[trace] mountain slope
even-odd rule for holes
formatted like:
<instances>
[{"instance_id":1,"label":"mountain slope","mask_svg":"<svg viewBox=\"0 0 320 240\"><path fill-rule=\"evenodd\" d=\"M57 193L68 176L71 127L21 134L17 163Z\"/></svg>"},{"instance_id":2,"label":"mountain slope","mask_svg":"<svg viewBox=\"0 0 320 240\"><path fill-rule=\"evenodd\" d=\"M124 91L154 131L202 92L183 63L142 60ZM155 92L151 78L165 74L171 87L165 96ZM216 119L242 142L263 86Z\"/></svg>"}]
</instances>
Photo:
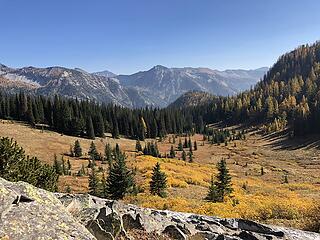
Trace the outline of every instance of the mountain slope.
<instances>
[{"instance_id":1,"label":"mountain slope","mask_svg":"<svg viewBox=\"0 0 320 240\"><path fill-rule=\"evenodd\" d=\"M255 70L233 70L219 71L206 68L168 68L158 65L147 71L140 72L130 75L119 75L117 77L124 86L128 86L137 89L147 91L160 99L167 105L174 101L184 93L195 90L223 96L232 95L249 88L258 82L265 73L266 68L263 68Z\"/></svg>"},{"instance_id":2,"label":"mountain slope","mask_svg":"<svg viewBox=\"0 0 320 240\"><path fill-rule=\"evenodd\" d=\"M93 100L105 103L113 103L122 106L133 108L138 108L147 106L166 107L180 96L189 91L201 91L223 96L236 94L238 92L248 88L259 80L264 73L264 69L254 70L229 70L222 72L204 68L167 68L159 65L154 67L148 71L136 73L132 75L116 75L108 71L91 74L81 69L70 69L62 67L34 68L36 67L12 68L0 64L0 86L6 89L10 92L18 92L22 90L33 93L51 96L58 94L67 97Z\"/></svg>"},{"instance_id":3,"label":"mountain slope","mask_svg":"<svg viewBox=\"0 0 320 240\"><path fill-rule=\"evenodd\" d=\"M214 100L215 98L215 96L211 94L206 92L190 91L191 92L187 92L182 95L172 103L168 106L171 107L177 108L190 107L204 105Z\"/></svg>"},{"instance_id":4,"label":"mountain slope","mask_svg":"<svg viewBox=\"0 0 320 240\"><path fill-rule=\"evenodd\" d=\"M59 67L40 68L28 67L17 69L10 68L3 65L0 66L0 75L3 80L3 84L0 81L1 86L7 89L10 86L17 86L11 90L19 90L22 88L33 91L38 94L48 95L51 96L57 94L67 97L75 98L97 100L95 101L108 103L112 102L119 105L129 107L135 107L127 93L127 89L122 87L117 79L113 78L108 78L88 73L80 69L70 69ZM19 85L25 86L20 88Z\"/></svg>"}]
</instances>

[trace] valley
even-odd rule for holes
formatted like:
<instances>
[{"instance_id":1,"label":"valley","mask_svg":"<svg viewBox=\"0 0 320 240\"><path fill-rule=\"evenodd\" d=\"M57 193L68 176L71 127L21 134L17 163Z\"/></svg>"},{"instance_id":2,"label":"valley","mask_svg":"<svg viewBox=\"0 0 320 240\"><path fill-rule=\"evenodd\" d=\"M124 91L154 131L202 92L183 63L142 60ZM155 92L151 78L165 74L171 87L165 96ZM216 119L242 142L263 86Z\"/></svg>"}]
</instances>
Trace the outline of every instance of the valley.
<instances>
[{"instance_id":1,"label":"valley","mask_svg":"<svg viewBox=\"0 0 320 240\"><path fill-rule=\"evenodd\" d=\"M288 140L283 134L276 134L263 135L257 128L246 129L246 139L233 141L227 144L212 144L207 141L203 141L203 135L197 134L191 137L192 141L197 141L198 149L194 152L192 164L181 159L181 152L176 150L176 158L157 158L137 153L135 149L136 141L124 138L114 139L109 135L105 138L96 138L94 142L99 152L103 153L105 144L109 143L113 146L117 143L127 156L127 165L136 172L135 176L139 191L138 196L127 196L123 201L145 207L220 216L253 219L263 222L300 228L308 230L308 223L314 216L315 203L320 201L320 179L319 170L320 166L319 149L311 143L308 145L299 147L299 140ZM25 150L27 154L38 157L43 162L53 164L55 153L59 158L62 156L71 163L71 175L59 177L59 191L63 192L82 193L88 191L88 176L76 176L77 172L84 166L87 172L88 158L87 152L92 140L62 135L55 132L33 128L20 122L2 120L0 126L0 136L7 136L17 141ZM211 175L216 173L216 163L224 157L230 170L234 189L234 194L223 203L210 203L203 200L207 193ZM149 195L149 184L152 168L158 161L168 178L168 198L163 198ZM176 144L169 143L172 139L172 135L168 135L162 142L158 142L159 151L163 154L169 152L171 145L177 146L179 137L176 138ZM84 154L80 159L68 156L71 147L78 138ZM97 161L100 178L103 172L107 170L107 165ZM152 140L146 138L146 142ZM263 167L263 176L261 172ZM307 142L305 138L303 142Z\"/></svg>"}]
</instances>

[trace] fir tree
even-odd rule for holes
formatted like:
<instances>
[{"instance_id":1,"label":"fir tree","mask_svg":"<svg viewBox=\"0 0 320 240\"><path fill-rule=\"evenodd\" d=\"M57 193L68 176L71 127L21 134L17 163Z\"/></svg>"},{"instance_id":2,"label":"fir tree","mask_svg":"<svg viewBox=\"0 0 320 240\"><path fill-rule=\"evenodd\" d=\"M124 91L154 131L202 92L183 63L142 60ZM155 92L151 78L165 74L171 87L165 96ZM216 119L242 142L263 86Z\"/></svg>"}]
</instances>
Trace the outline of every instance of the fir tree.
<instances>
[{"instance_id":1,"label":"fir tree","mask_svg":"<svg viewBox=\"0 0 320 240\"><path fill-rule=\"evenodd\" d=\"M53 166L55 170L55 171L58 175L62 175L62 169L61 164L58 160L56 154L54 156L54 162Z\"/></svg>"},{"instance_id":2,"label":"fir tree","mask_svg":"<svg viewBox=\"0 0 320 240\"><path fill-rule=\"evenodd\" d=\"M98 196L98 193L99 181L96 174L95 169L94 167L93 167L90 174L89 175L89 194L96 196Z\"/></svg>"},{"instance_id":3,"label":"fir tree","mask_svg":"<svg viewBox=\"0 0 320 240\"><path fill-rule=\"evenodd\" d=\"M82 148L81 148L79 140L76 140L74 144L73 153L74 151L74 156L77 157L81 157L82 155Z\"/></svg>"},{"instance_id":4,"label":"fir tree","mask_svg":"<svg viewBox=\"0 0 320 240\"><path fill-rule=\"evenodd\" d=\"M142 151L142 147L139 139L138 141L137 139L136 143L136 147L135 147L137 152L141 152Z\"/></svg>"},{"instance_id":5,"label":"fir tree","mask_svg":"<svg viewBox=\"0 0 320 240\"><path fill-rule=\"evenodd\" d=\"M185 162L186 160L186 156L187 158L186 153L183 149L182 154L182 158Z\"/></svg>"},{"instance_id":6,"label":"fir tree","mask_svg":"<svg viewBox=\"0 0 320 240\"><path fill-rule=\"evenodd\" d=\"M173 158L175 158L176 155L173 145L171 145L170 153L170 157Z\"/></svg>"},{"instance_id":7,"label":"fir tree","mask_svg":"<svg viewBox=\"0 0 320 240\"><path fill-rule=\"evenodd\" d=\"M183 146L180 138L179 137L178 150L181 151L183 150Z\"/></svg>"},{"instance_id":8,"label":"fir tree","mask_svg":"<svg viewBox=\"0 0 320 240\"><path fill-rule=\"evenodd\" d=\"M88 154L90 157L90 159L94 161L95 160L99 160L99 158L100 158L96 148L96 146L92 140L88 153Z\"/></svg>"},{"instance_id":9,"label":"fir tree","mask_svg":"<svg viewBox=\"0 0 320 240\"><path fill-rule=\"evenodd\" d=\"M94 129L93 126L92 119L93 118L89 117L87 119L86 127L87 137L90 139L95 139Z\"/></svg>"},{"instance_id":10,"label":"fir tree","mask_svg":"<svg viewBox=\"0 0 320 240\"><path fill-rule=\"evenodd\" d=\"M127 168L124 154L119 154L116 158L112 166L109 170L109 174L106 181L107 182L106 187L107 185L107 194L109 198L116 200L123 199L126 194L131 193L135 185L132 173Z\"/></svg>"},{"instance_id":11,"label":"fir tree","mask_svg":"<svg viewBox=\"0 0 320 240\"><path fill-rule=\"evenodd\" d=\"M157 163L153 169L153 171L150 183L150 193L153 195L157 195L161 197L166 197L167 179L166 175L165 173L161 171L159 162Z\"/></svg>"},{"instance_id":12,"label":"fir tree","mask_svg":"<svg viewBox=\"0 0 320 240\"><path fill-rule=\"evenodd\" d=\"M112 164L112 150L110 145L109 143L105 145L105 154L104 158L105 160L109 165L110 167Z\"/></svg>"},{"instance_id":13,"label":"fir tree","mask_svg":"<svg viewBox=\"0 0 320 240\"><path fill-rule=\"evenodd\" d=\"M206 198L206 200L216 202L223 202L226 196L229 196L233 191L232 185L231 182L231 177L229 173L229 171L227 167L226 162L223 158L217 165L218 174L216 176L216 180L214 181L212 180L211 186L210 186L208 194Z\"/></svg>"}]
</instances>

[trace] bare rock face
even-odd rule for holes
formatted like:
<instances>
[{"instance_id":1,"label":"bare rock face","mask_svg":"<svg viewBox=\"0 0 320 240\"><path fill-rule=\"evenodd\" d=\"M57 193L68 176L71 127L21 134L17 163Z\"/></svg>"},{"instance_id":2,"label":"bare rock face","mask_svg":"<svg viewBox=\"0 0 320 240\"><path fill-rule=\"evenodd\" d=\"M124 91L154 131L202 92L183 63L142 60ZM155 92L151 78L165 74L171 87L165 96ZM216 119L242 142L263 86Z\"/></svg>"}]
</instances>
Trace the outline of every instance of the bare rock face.
<instances>
[{"instance_id":1,"label":"bare rock face","mask_svg":"<svg viewBox=\"0 0 320 240\"><path fill-rule=\"evenodd\" d=\"M297 230L264 225L252 221L240 219L226 219L190 214L141 208L136 206L124 204L120 202L103 199L84 194L70 195L72 194L51 193L23 182L13 183L0 178L0 239L18 239L85 239L110 240L116 239L126 240L143 239L162 240L166 239L197 240L267 240L271 239L314 240L320 239L319 234Z\"/></svg>"}]
</instances>

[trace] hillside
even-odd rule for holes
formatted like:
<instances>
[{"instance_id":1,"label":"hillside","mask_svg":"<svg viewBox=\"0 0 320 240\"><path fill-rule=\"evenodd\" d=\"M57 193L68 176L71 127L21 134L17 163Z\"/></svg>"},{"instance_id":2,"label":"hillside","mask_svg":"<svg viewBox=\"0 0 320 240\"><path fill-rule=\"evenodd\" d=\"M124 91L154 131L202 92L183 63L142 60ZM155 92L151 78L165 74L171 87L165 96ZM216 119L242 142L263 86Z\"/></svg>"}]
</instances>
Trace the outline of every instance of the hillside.
<instances>
[{"instance_id":1,"label":"hillside","mask_svg":"<svg viewBox=\"0 0 320 240\"><path fill-rule=\"evenodd\" d=\"M215 96L209 93L203 92L191 91L182 95L172 103L168 106L170 107L179 108L191 107L195 107L208 104L210 102L212 102L215 97Z\"/></svg>"},{"instance_id":2,"label":"hillside","mask_svg":"<svg viewBox=\"0 0 320 240\"><path fill-rule=\"evenodd\" d=\"M261 135L260 131L255 130L245 135L247 140L236 140L226 145L211 144L207 141L202 142L202 135L196 135L191 138L198 142L198 150L193 152L193 163L181 160L181 151L177 151L176 158L159 158L143 155L135 151L136 141L124 138L116 139L108 137L104 139L98 138L94 141L99 152L103 154L105 144L109 143L113 146L118 143L121 149L126 152L128 165L131 169L136 169L136 180L141 189L139 195L125 198L125 202L153 208L187 212L224 217L252 219L267 223L278 224L304 229L308 229L310 219L314 214L313 205L320 200L320 181L318 172L320 167L319 157L320 151L311 144L302 148L294 148L300 145L299 141L288 140L272 135ZM92 140L62 135L54 132L35 129L15 122L3 121L0 128L0 136L13 137L25 149L27 154L39 157L43 162L52 164L54 159L54 153L59 157L64 156L65 161L69 160L71 164L71 175L64 175L59 177L59 191L68 191L69 187L72 193L83 193L88 191L88 175L77 176L78 171L84 166L87 172L91 170L88 166L88 150ZM215 165L222 158L226 158L233 178L232 182L235 189L234 197L223 203L210 203L204 200L210 180L211 175L216 173ZM148 185L150 180L152 168L158 161L168 177L168 198L161 198L150 195ZM69 156L70 146L79 138L83 150L84 156L80 158ZM172 143L172 135L157 144L161 153L169 152L171 145L178 146L178 137L175 144ZM108 166L97 161L97 170L100 166L107 172ZM289 183L283 183L286 175ZM264 174L260 175L262 166ZM240 203L234 204L235 199ZM145 142L152 142L150 138ZM303 139L301 143L307 141Z\"/></svg>"},{"instance_id":3,"label":"hillside","mask_svg":"<svg viewBox=\"0 0 320 240\"><path fill-rule=\"evenodd\" d=\"M293 130L292 134L298 136L320 132L320 127L318 119L320 114L319 100L320 78L320 42L315 44L302 46L280 57L278 61L269 70L262 81L257 84L253 89L246 91L235 96L231 96L226 98L220 97L213 102L208 102L207 107L203 106L193 109L194 115L199 114L203 117L203 121L207 123L212 123L222 121L228 124L243 123L247 124L264 123L270 131L277 131L285 129L288 125Z\"/></svg>"}]
</instances>

